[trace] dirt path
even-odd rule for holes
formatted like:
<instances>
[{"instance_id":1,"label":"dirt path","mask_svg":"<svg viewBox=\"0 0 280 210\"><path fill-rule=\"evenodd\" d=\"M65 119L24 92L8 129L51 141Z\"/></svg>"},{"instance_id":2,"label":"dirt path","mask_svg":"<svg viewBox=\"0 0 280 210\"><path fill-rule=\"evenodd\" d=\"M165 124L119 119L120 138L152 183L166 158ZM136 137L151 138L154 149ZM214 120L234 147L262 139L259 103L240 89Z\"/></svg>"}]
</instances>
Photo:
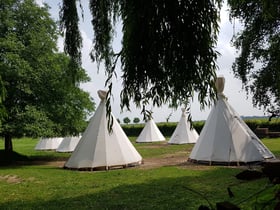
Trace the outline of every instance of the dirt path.
<instances>
[{"instance_id":1,"label":"dirt path","mask_svg":"<svg viewBox=\"0 0 280 210\"><path fill-rule=\"evenodd\" d=\"M143 164L140 165L139 168L144 170L147 169L158 168L164 166L176 166L186 168L190 168L200 170L205 169L205 170L210 166L200 165L194 164L187 161L187 156L186 152L178 152L176 153L158 157L150 158L144 158L143 160ZM46 165L63 168L65 161L36 161L35 165Z\"/></svg>"}]
</instances>

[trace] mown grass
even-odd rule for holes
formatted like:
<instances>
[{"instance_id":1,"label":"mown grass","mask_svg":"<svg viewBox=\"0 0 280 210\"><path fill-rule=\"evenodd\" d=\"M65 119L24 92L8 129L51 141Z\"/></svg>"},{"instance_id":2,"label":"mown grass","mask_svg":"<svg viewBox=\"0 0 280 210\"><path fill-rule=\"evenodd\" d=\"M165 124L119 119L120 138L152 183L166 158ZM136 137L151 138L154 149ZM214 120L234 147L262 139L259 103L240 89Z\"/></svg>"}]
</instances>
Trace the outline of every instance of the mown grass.
<instances>
[{"instance_id":1,"label":"mown grass","mask_svg":"<svg viewBox=\"0 0 280 210\"><path fill-rule=\"evenodd\" d=\"M136 143L136 137L130 137L130 139L133 144L137 149L137 150L143 157L147 158L163 156L169 154L173 154L179 152L183 152L187 154L187 153L191 151L191 149L193 146L193 144L179 145L170 145L166 142L170 139L168 138L167 137L167 141L160 142L148 143Z\"/></svg>"},{"instance_id":2,"label":"mown grass","mask_svg":"<svg viewBox=\"0 0 280 210\"><path fill-rule=\"evenodd\" d=\"M266 178L253 181L241 181L234 177L245 168L216 166L202 166L196 167L184 166L163 166L158 168L146 169L138 167L121 170L86 172L66 170L58 167L45 165L15 165L0 168L0 209L115 209L197 209L201 205L208 205L207 199L214 207L216 202L229 201L240 205L244 209L255 209L256 203L262 202L262 195L253 197L245 202L239 204L241 201L270 184ZM184 153L192 149L192 145L166 145L166 143L138 144L135 143L135 138L131 138L131 140L143 158L159 157L180 152ZM32 159L59 160L68 158L70 153L58 153L51 151L35 151L34 148L38 139L19 139L14 141L14 150L19 153L26 155ZM276 139L264 139L263 141L272 152L279 157L280 153L280 138ZM229 186L235 197L230 198L227 192ZM1 140L0 142L0 149L4 148ZM261 209L261 205L258 204L256 209ZM266 196L273 196L273 193L271 193Z\"/></svg>"},{"instance_id":3,"label":"mown grass","mask_svg":"<svg viewBox=\"0 0 280 210\"><path fill-rule=\"evenodd\" d=\"M13 150L16 152L26 156L32 161L32 160L41 161L39 160L53 161L64 160L68 158L72 154L68 153L60 153L53 151L37 151L34 149L39 140L40 139L28 138L22 138L18 139L14 139L13 142ZM0 139L0 150L3 149L4 149L4 144L3 139Z\"/></svg>"}]
</instances>

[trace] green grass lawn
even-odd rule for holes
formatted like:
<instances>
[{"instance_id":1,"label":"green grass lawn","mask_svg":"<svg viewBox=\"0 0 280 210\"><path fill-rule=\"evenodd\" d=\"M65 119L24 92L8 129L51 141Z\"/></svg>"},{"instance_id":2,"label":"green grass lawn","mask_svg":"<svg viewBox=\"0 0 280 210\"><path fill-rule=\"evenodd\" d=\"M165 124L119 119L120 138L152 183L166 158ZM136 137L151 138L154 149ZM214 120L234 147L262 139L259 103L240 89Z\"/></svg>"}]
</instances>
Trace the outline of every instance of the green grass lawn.
<instances>
[{"instance_id":1,"label":"green grass lawn","mask_svg":"<svg viewBox=\"0 0 280 210\"><path fill-rule=\"evenodd\" d=\"M184 209L197 209L201 205L209 205L210 202L214 207L216 202L227 201L238 204L244 209L261 209L261 204L263 199L268 200L273 193L260 194L242 203L242 201L263 188L270 185L266 178L253 181L241 181L234 177L245 168L216 166L183 167L185 166L164 166L156 168L147 169L139 167L118 170L87 172L66 170L58 167L45 165L33 165L23 165L4 167L0 167L0 209L97 209ZM71 155L68 153L58 153L51 151L35 151L34 148L38 140L36 139L18 139L14 141L14 150L19 153L26 155L32 160L66 160ZM161 157L179 152L186 153L191 150L192 145L168 145L164 143L135 144L135 138L130 138L138 151L145 158ZM276 139L264 139L263 141L272 152L279 157L280 155L280 138ZM226 191L229 186L235 196L231 199ZM0 139L0 149L3 149L3 141ZM273 188L267 188L272 192Z\"/></svg>"}]
</instances>

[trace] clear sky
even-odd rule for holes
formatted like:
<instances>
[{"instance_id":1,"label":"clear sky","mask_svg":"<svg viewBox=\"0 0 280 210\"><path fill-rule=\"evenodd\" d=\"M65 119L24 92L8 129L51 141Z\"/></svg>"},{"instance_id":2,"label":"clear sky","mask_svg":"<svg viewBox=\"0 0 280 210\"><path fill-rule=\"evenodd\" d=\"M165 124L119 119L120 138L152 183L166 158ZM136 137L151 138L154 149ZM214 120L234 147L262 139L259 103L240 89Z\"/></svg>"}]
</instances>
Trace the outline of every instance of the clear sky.
<instances>
[{"instance_id":1,"label":"clear sky","mask_svg":"<svg viewBox=\"0 0 280 210\"><path fill-rule=\"evenodd\" d=\"M226 6L224 6L221 13L220 32L217 46L217 50L221 54L217 61L219 68L216 75L223 75L226 80L224 94L228 97L228 101L239 114L243 116L264 116L264 111L253 107L251 99L251 96L247 96L244 90L242 90L242 85L240 81L234 77L231 68L233 62L236 56L236 49L231 46L231 41L233 34L237 33L241 26L236 20L234 25L229 22L229 18ZM91 82L82 85L83 89L89 92L94 99L97 105L99 104L99 99L97 94L97 90L106 88L104 86L106 78L103 66L101 66L98 73L96 64L92 62L89 56L89 53L92 48L92 42L93 32L91 22L91 16L87 4L84 4L84 20L81 19L80 27L83 39L82 60L82 65L83 67L91 78ZM131 112L125 110L121 113L119 95L122 87L121 74L120 68L117 66L117 78L114 79L113 88L113 92L112 111L115 117L119 119L122 123L123 118L128 117L132 120L136 117L140 118L142 121L141 108L137 109L131 101ZM157 122L165 122L167 117L171 114L170 121L176 122L179 121L181 114L181 109L175 110L164 106L159 108L150 106L152 107L147 107L152 110L154 120ZM206 120L211 109L211 107L201 111L196 96L191 104L191 112L193 120ZM58 20L59 8L61 1L47 0L36 0L40 5L43 1L51 7L50 12L52 16L55 20ZM121 26L117 24L116 36L113 44L116 51L121 48ZM63 39L59 39L58 43L59 49L63 50Z\"/></svg>"}]
</instances>

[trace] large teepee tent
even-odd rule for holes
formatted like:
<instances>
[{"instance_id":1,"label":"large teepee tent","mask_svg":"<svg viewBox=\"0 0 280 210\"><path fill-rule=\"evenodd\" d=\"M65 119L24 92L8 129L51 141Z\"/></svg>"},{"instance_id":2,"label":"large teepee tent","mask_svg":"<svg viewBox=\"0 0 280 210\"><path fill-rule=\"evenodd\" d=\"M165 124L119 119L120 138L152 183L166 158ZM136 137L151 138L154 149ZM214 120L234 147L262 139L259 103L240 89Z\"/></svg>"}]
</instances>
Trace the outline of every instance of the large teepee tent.
<instances>
[{"instance_id":1,"label":"large teepee tent","mask_svg":"<svg viewBox=\"0 0 280 210\"><path fill-rule=\"evenodd\" d=\"M275 158L273 154L269 150L250 129L230 105L223 93L225 79L222 77L218 77L216 83L218 94L218 99L215 105L212 109L196 143L190 155L189 160L196 162L207 162L210 164L214 163L235 164L255 162L259 162L268 159Z\"/></svg>"},{"instance_id":2,"label":"large teepee tent","mask_svg":"<svg viewBox=\"0 0 280 210\"><path fill-rule=\"evenodd\" d=\"M56 137L52 138L41 138L35 147L35 150L56 150L62 141L64 139L61 137Z\"/></svg>"},{"instance_id":3,"label":"large teepee tent","mask_svg":"<svg viewBox=\"0 0 280 210\"><path fill-rule=\"evenodd\" d=\"M151 118L146 122L145 126L136 140L137 143L143 143L154 142L165 141L165 137L162 134L152 118Z\"/></svg>"},{"instance_id":4,"label":"large teepee tent","mask_svg":"<svg viewBox=\"0 0 280 210\"><path fill-rule=\"evenodd\" d=\"M58 152L73 152L75 148L80 140L81 137L79 136L68 136L70 137L65 137L56 150Z\"/></svg>"},{"instance_id":5,"label":"large teepee tent","mask_svg":"<svg viewBox=\"0 0 280 210\"><path fill-rule=\"evenodd\" d=\"M186 111L185 108L182 108L182 113L181 118L174 131L169 141L167 142L170 144L180 144L195 143L197 140L199 136L195 129L193 128L191 128L190 121L189 123L188 118L185 112Z\"/></svg>"},{"instance_id":6,"label":"large teepee tent","mask_svg":"<svg viewBox=\"0 0 280 210\"><path fill-rule=\"evenodd\" d=\"M113 121L112 132L109 132L108 127L108 120L106 116L106 96L107 92L99 90L98 94L101 99L101 101L94 115L91 119L89 124L78 144L72 154L68 160L65 164L65 168L85 170L105 169L107 170L113 167L124 167L136 165L141 164L142 158L127 137L117 121L113 115L112 117Z\"/></svg>"}]
</instances>

